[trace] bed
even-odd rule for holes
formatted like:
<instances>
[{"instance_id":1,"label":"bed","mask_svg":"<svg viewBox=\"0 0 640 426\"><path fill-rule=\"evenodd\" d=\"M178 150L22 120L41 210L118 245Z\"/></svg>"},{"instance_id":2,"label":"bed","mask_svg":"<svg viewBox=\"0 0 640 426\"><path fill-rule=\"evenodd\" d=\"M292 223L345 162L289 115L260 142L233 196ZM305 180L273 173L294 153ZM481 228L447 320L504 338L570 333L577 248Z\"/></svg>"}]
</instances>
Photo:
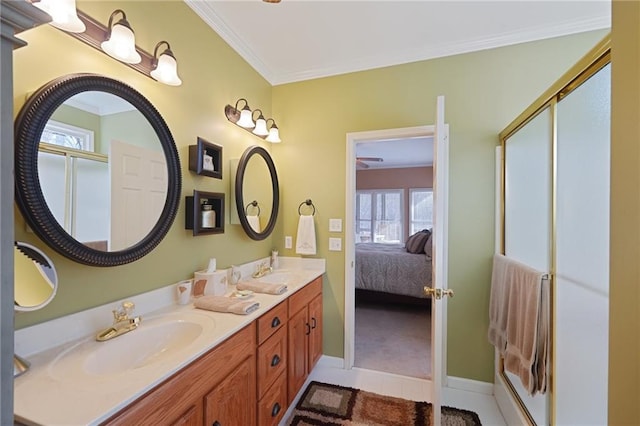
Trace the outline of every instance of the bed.
<instances>
[{"instance_id":1,"label":"bed","mask_svg":"<svg viewBox=\"0 0 640 426\"><path fill-rule=\"evenodd\" d=\"M423 291L423 287L432 283L432 270L431 257L423 253L415 254L407 252L404 244L358 243L356 249L355 276L356 280L355 285L356 290L389 294L424 299L428 298Z\"/></svg>"}]
</instances>

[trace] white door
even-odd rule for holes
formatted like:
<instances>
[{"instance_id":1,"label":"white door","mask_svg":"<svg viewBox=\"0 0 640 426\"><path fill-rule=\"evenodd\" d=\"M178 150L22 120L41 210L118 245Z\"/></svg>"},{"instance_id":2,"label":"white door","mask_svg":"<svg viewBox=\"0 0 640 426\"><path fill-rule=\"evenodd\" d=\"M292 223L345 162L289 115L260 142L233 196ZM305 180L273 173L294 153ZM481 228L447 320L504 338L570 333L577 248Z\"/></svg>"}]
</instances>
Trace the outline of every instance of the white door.
<instances>
[{"instance_id":1,"label":"white door","mask_svg":"<svg viewBox=\"0 0 640 426\"><path fill-rule=\"evenodd\" d=\"M163 152L148 149L117 141L111 141L109 158L111 181L111 214L110 251L121 250L132 246L148 235L152 228L157 222L165 203L168 183L167 168Z\"/></svg>"},{"instance_id":2,"label":"white door","mask_svg":"<svg viewBox=\"0 0 640 426\"><path fill-rule=\"evenodd\" d=\"M447 290L447 248L448 178L448 131L444 119L444 96L438 96L437 101L434 142L434 221L433 234L435 244L433 248L432 260L433 264L433 288L425 287L425 291L431 294L432 306L432 328L431 332L432 356L431 402L433 411L432 425L441 425L441 403L443 375L447 373L443 352L443 334L446 330L444 323L446 308L447 295L452 296L452 292Z\"/></svg>"}]
</instances>

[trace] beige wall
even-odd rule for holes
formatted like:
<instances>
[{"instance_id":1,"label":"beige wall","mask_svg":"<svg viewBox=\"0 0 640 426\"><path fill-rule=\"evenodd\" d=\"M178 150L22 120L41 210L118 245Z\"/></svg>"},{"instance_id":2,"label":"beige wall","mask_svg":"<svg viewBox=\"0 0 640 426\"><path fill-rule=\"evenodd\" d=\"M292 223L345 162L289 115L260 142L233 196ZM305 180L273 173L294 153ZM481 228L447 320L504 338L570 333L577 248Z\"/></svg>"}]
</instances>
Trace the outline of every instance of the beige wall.
<instances>
[{"instance_id":1,"label":"beige wall","mask_svg":"<svg viewBox=\"0 0 640 426\"><path fill-rule=\"evenodd\" d=\"M105 24L111 12L119 7L124 9L137 37L137 45L150 52L159 40L168 40L179 62L179 72L184 84L178 88L161 84L50 26L46 25L21 34L29 45L14 52L14 106L16 115L28 95L55 77L76 72L98 73L120 80L138 90L154 104L171 129L180 158L183 184L180 206L174 223L164 240L148 255L140 260L124 266L105 268L85 266L72 262L52 251L32 233L26 231L22 217L16 208L16 238L41 247L52 259L58 271L60 287L57 295L50 305L39 311L15 315L18 328L158 288L192 276L192 272L206 267L209 257L216 257L220 268L269 255L274 244L271 238L258 242L249 239L238 225L226 224L224 234L193 237L192 230L184 230L185 214L184 197L192 194L193 189L227 193L226 206L234 205L229 197L230 177L228 160L239 157L248 146L259 144L270 150L270 145L228 122L224 114L224 106L242 97L247 98L253 108L260 107L270 117L272 87L221 39L184 2L115 2L90 1L78 3L78 8ZM224 147L224 175L222 180L197 175L188 170L188 146L195 144L198 136Z\"/></svg>"},{"instance_id":2,"label":"beige wall","mask_svg":"<svg viewBox=\"0 0 640 426\"><path fill-rule=\"evenodd\" d=\"M343 357L344 287L344 253L328 251L328 238L338 236L328 232L328 218L345 218L346 133L434 124L436 96L446 95L446 120L450 127L450 166L448 172L450 183L449 230L449 286L455 290L457 297L448 304L448 375L493 382L493 350L487 340L489 285L494 236L494 150L499 132L604 36L606 32L593 32L572 36L315 80L276 86L273 95L273 112L279 121L283 143L273 149L281 171L282 193L282 216L276 239L279 243L285 235L295 235L298 203L311 197L318 210L316 216L319 256L327 258L327 276L324 288L325 341L324 353L334 356ZM292 250L281 250L282 255L293 255Z\"/></svg>"},{"instance_id":3,"label":"beige wall","mask_svg":"<svg viewBox=\"0 0 640 426\"><path fill-rule=\"evenodd\" d=\"M612 50L612 126L611 163L610 258L609 383L609 402L608 412L610 425L640 425L640 239L640 119L640 26L640 3L636 1L613 1Z\"/></svg>"},{"instance_id":4,"label":"beige wall","mask_svg":"<svg viewBox=\"0 0 640 426\"><path fill-rule=\"evenodd\" d=\"M274 246L283 255L296 255L283 247L284 235L295 235L299 204L309 197L315 202L319 257L327 258L327 273L324 288L324 354L343 356L344 289L344 252L328 252L328 238L341 235L328 232L328 218L344 218L346 132L433 124L435 97L441 93L447 96L447 120L451 130L449 286L456 290L456 300L449 305L448 326L448 374L492 382L493 352L486 339L490 260L493 249L493 167L497 133L604 35L602 31L316 80L271 87L182 2L120 2L86 1L77 6L103 23L118 6L125 9L129 21L135 29L138 45L150 52L159 40L168 40L178 60L183 86L175 87L164 86L47 25L23 34L30 46L14 51L14 106L17 114L27 95L54 77L75 72L93 72L116 78L136 88L156 106L173 133L181 160L183 184L182 199L194 189L227 193L227 206L234 204L229 198L229 159L238 158L248 146L261 143L255 137L227 122L222 108L240 97L248 98L252 106L277 119L284 143L274 146L263 144L273 154L281 185L281 214L273 237L260 242L249 240L238 225L226 224L225 234L195 237L184 228L184 200L168 235L154 251L139 261L119 267L99 268L79 265L56 254L25 229L20 213L16 211L16 237L44 248L58 268L60 288L54 301L43 310L15 316L18 328L174 283L203 267L209 257L216 257L221 268L267 255ZM225 174L222 180L198 176L188 170L188 146L196 143L197 136L224 147Z\"/></svg>"}]
</instances>

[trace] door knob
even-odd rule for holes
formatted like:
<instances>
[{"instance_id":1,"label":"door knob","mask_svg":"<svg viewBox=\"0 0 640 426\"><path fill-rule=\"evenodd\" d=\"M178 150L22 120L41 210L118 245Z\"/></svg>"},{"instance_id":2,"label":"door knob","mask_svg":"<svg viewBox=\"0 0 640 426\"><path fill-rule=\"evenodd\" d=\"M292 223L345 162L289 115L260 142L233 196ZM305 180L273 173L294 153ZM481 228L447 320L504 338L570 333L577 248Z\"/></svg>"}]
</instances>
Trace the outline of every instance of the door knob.
<instances>
[{"instance_id":1,"label":"door knob","mask_svg":"<svg viewBox=\"0 0 640 426\"><path fill-rule=\"evenodd\" d=\"M445 296L454 297L454 293L452 289L448 289L434 288L426 286L423 288L425 295L435 297L436 301L441 299Z\"/></svg>"}]
</instances>

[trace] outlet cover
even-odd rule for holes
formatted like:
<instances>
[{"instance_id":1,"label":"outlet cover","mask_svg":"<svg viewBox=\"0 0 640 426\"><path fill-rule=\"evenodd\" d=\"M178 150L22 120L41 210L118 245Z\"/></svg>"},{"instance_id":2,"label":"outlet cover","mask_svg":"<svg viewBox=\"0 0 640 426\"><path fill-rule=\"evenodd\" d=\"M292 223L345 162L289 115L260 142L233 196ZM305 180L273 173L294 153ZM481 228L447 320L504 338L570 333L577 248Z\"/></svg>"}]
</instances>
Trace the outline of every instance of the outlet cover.
<instances>
[{"instance_id":1,"label":"outlet cover","mask_svg":"<svg viewBox=\"0 0 640 426\"><path fill-rule=\"evenodd\" d=\"M292 247L292 237L290 236L285 236L285 249L291 249Z\"/></svg>"},{"instance_id":2,"label":"outlet cover","mask_svg":"<svg viewBox=\"0 0 640 426\"><path fill-rule=\"evenodd\" d=\"M338 218L331 218L333 219L329 219L329 231L332 232L342 232L342 219Z\"/></svg>"},{"instance_id":3,"label":"outlet cover","mask_svg":"<svg viewBox=\"0 0 640 426\"><path fill-rule=\"evenodd\" d=\"M332 251L341 251L341 247L342 239L340 238L329 238L329 250Z\"/></svg>"}]
</instances>

